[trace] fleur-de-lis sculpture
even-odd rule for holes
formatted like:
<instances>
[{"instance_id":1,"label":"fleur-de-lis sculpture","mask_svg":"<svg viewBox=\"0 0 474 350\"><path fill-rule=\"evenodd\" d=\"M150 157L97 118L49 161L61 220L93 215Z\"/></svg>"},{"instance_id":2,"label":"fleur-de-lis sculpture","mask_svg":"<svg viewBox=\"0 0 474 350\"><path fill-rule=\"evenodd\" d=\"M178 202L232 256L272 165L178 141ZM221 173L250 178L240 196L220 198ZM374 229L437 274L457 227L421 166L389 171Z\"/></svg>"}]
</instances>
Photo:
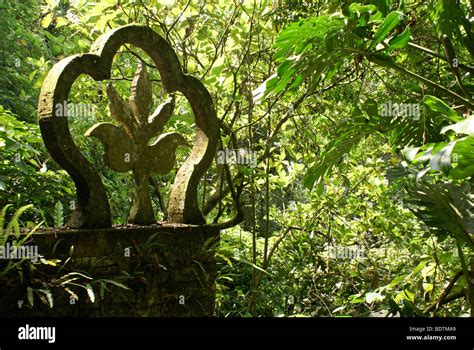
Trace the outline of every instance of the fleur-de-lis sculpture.
<instances>
[{"instance_id":1,"label":"fleur-de-lis sculpture","mask_svg":"<svg viewBox=\"0 0 474 350\"><path fill-rule=\"evenodd\" d=\"M166 174L172 170L176 160L176 150L178 146L188 146L181 134L175 133L160 134L172 114L175 104L173 96L162 104L150 115L152 104L152 85L144 65L139 65L131 85L131 93L127 104L109 82L107 89L107 95L109 99L109 106L112 117L122 125L123 129L111 123L106 122L95 124L84 135L98 138L104 146L104 161L109 168L118 172L127 172L132 170L134 185L134 197L128 220L130 223L146 225L155 222L155 216L153 211L149 187L151 171L157 174ZM152 144L148 144L151 138L161 134Z\"/></svg>"}]
</instances>

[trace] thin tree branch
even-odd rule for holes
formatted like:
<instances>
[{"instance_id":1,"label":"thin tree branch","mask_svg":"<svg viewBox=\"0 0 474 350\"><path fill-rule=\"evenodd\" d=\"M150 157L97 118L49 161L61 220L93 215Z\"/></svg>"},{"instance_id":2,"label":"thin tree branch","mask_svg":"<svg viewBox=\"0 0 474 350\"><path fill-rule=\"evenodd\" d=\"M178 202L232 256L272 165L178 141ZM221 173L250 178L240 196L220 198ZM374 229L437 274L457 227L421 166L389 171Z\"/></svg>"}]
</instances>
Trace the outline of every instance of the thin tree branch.
<instances>
[{"instance_id":1,"label":"thin tree branch","mask_svg":"<svg viewBox=\"0 0 474 350\"><path fill-rule=\"evenodd\" d=\"M459 271L453 276L445 290L442 293L436 302L429 306L425 311L426 313L430 312L434 310L438 310L441 305L445 304L445 300L446 300L450 292L454 286L457 280L463 275L463 270Z\"/></svg>"},{"instance_id":2,"label":"thin tree branch","mask_svg":"<svg viewBox=\"0 0 474 350\"><path fill-rule=\"evenodd\" d=\"M414 43L408 43L408 46L415 49L422 51L430 55L438 58L444 61L449 63L447 58L427 48L421 46ZM474 75L474 67L468 66L464 64L460 63L458 64L459 68L469 72Z\"/></svg>"},{"instance_id":3,"label":"thin tree branch","mask_svg":"<svg viewBox=\"0 0 474 350\"><path fill-rule=\"evenodd\" d=\"M393 69L398 71L404 74L414 78L420 81L434 89L442 92L450 96L459 102L463 103L466 106L474 110L474 104L468 100L456 93L428 79L421 76L398 65L392 62L379 59L375 56L371 55L366 55L366 58L371 62L384 67Z\"/></svg>"}]
</instances>

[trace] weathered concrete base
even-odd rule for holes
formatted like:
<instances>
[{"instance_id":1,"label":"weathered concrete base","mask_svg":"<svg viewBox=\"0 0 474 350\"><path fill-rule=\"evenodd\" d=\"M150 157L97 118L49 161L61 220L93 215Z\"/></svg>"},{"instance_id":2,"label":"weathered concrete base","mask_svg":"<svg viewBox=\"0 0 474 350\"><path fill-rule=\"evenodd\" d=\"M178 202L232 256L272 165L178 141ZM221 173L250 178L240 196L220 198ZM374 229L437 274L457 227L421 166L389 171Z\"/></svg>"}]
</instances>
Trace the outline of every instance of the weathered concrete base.
<instances>
[{"instance_id":1,"label":"weathered concrete base","mask_svg":"<svg viewBox=\"0 0 474 350\"><path fill-rule=\"evenodd\" d=\"M38 246L40 255L48 259L60 259L61 263L54 268L43 264L35 265L39 269L31 274L24 268L24 279L22 283L16 271L12 272L5 281L0 281L0 316L41 316L101 317L128 316L159 317L190 316L195 317L212 316L214 311L216 266L212 249L218 242L218 230L208 226L191 226L158 225L150 227L119 227L108 229L86 230L52 230L35 234L27 244ZM84 273L94 279L89 282L94 289L95 303L91 302L85 288L69 285L71 289L79 295L79 300L71 302L71 296L57 283L58 278L72 271ZM55 306L51 309L38 291L34 293L35 298L33 309L28 305L27 286L37 289L46 288L52 291ZM108 289L100 293L100 279L115 280L127 286L131 290L126 290L105 282ZM60 272L59 268L69 256L72 250L72 258ZM24 300L22 309L18 308L18 300ZM87 283L86 279L80 279L81 283Z\"/></svg>"}]
</instances>

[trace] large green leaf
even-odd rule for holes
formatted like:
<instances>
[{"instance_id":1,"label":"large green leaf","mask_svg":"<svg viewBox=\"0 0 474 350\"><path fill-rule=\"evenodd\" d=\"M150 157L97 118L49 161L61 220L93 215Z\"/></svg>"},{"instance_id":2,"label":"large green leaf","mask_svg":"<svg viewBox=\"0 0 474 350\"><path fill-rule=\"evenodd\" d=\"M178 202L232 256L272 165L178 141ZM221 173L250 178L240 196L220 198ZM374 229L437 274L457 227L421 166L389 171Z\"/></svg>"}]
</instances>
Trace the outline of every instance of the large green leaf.
<instances>
[{"instance_id":1,"label":"large green leaf","mask_svg":"<svg viewBox=\"0 0 474 350\"><path fill-rule=\"evenodd\" d=\"M441 129L441 133L445 133L450 130L454 131L456 134L473 135L474 133L474 115L473 115L464 120L454 124L446 126Z\"/></svg>"},{"instance_id":2,"label":"large green leaf","mask_svg":"<svg viewBox=\"0 0 474 350\"><path fill-rule=\"evenodd\" d=\"M31 204L23 206L16 211L13 216L10 220L7 226L6 231L7 234L11 234L12 230L14 230L16 237L18 237L20 232L19 231L19 222L18 222L21 215L27 210L32 208L33 206L34 205Z\"/></svg>"},{"instance_id":3,"label":"large green leaf","mask_svg":"<svg viewBox=\"0 0 474 350\"><path fill-rule=\"evenodd\" d=\"M271 94L277 94L285 90L294 91L299 88L304 80L309 78L312 86L316 86L320 79L329 69L342 60L341 53L337 48L342 44L341 31L344 27L344 23L341 16L321 16L314 18L310 18L303 21L292 23L281 32L274 46L276 51L273 57L279 64L276 76L265 83L265 92L260 88L255 91L255 96L265 97Z\"/></svg>"},{"instance_id":4,"label":"large green leaf","mask_svg":"<svg viewBox=\"0 0 474 350\"><path fill-rule=\"evenodd\" d=\"M412 199L408 201L414 205L413 210L416 216L426 223L440 238L445 238L449 236L463 240L469 244L472 239L470 235L474 235L474 214L472 211L474 204L474 194L473 189L469 183L465 184L461 186L449 183L433 184L422 183L407 189Z\"/></svg>"},{"instance_id":5,"label":"large green leaf","mask_svg":"<svg viewBox=\"0 0 474 350\"><path fill-rule=\"evenodd\" d=\"M433 1L434 5L430 14L431 19L436 30L436 34L441 38L445 34L451 38L456 37L459 39L463 38L460 29L461 24L466 21L466 15L459 5L459 2L455 0L437 0Z\"/></svg>"},{"instance_id":6,"label":"large green leaf","mask_svg":"<svg viewBox=\"0 0 474 350\"><path fill-rule=\"evenodd\" d=\"M55 204L54 217L54 226L57 227L62 227L64 224L64 215L63 206L61 202L59 201Z\"/></svg>"},{"instance_id":7,"label":"large green leaf","mask_svg":"<svg viewBox=\"0 0 474 350\"><path fill-rule=\"evenodd\" d=\"M324 176L331 172L331 169L341 161L344 155L348 154L366 135L362 132L356 131L358 129L350 129L336 137L326 146L321 158L316 161L307 171L304 177L304 185L308 188L313 188L314 184L320 182Z\"/></svg>"},{"instance_id":8,"label":"large green leaf","mask_svg":"<svg viewBox=\"0 0 474 350\"><path fill-rule=\"evenodd\" d=\"M465 179L474 176L474 137L473 135L457 140L452 153L454 158L453 163L454 163L453 168L449 171L449 176L455 179Z\"/></svg>"},{"instance_id":9,"label":"large green leaf","mask_svg":"<svg viewBox=\"0 0 474 350\"><path fill-rule=\"evenodd\" d=\"M405 30L399 35L395 37L389 42L389 46L384 49L384 51L389 52L390 52L396 49L401 49L406 48L410 40L411 30L410 32L410 27L407 26Z\"/></svg>"},{"instance_id":10,"label":"large green leaf","mask_svg":"<svg viewBox=\"0 0 474 350\"><path fill-rule=\"evenodd\" d=\"M458 122L463 120L456 111L455 111L447 104L439 98L430 95L426 95L423 100L424 104L432 111L437 113L441 117L450 120L454 122Z\"/></svg>"},{"instance_id":11,"label":"large green leaf","mask_svg":"<svg viewBox=\"0 0 474 350\"><path fill-rule=\"evenodd\" d=\"M376 47L376 45L383 41L392 30L399 24L403 17L402 13L397 11L393 11L387 16L382 24L378 29L372 40L371 45L370 43L369 49L372 49Z\"/></svg>"}]
</instances>

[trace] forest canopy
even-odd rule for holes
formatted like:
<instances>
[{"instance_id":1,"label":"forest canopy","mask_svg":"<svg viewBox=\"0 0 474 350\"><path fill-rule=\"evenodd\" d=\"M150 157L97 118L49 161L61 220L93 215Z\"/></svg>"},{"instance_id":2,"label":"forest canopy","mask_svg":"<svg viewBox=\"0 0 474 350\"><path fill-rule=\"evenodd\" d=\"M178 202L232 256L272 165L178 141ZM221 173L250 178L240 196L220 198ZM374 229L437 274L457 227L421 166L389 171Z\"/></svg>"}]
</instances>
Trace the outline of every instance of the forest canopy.
<instances>
[{"instance_id":1,"label":"forest canopy","mask_svg":"<svg viewBox=\"0 0 474 350\"><path fill-rule=\"evenodd\" d=\"M215 252L218 264L215 316L474 316L474 2L470 0L369 0L365 1L191 0L30 0L18 1L0 0L0 152L0 238L16 227L64 227L74 210L75 186L68 174L50 157L44 145L38 125L37 107L41 84L54 64L69 56L88 52L96 39L108 31L129 24L145 25L163 37L176 52L184 73L201 80L214 101L220 132L215 160L198 185L198 202L207 222L221 228L220 243ZM106 83L82 74L73 84L67 104L57 107L67 114L75 143L100 173L108 195L114 225L126 224L132 202L133 177L130 172L114 172L106 166L100 141L84 135L94 123L111 121L110 91ZM110 82L118 95L128 99L137 67L146 67L153 89L155 107L170 98L153 63L143 50L124 44L113 61ZM157 222L167 220L166 206L175 174L190 152L185 146L176 150L176 164L168 174L152 174L150 183L151 199ZM184 95L178 93L173 96L175 107L164 131L181 133L183 145L193 143L196 125L192 109Z\"/></svg>"}]
</instances>

